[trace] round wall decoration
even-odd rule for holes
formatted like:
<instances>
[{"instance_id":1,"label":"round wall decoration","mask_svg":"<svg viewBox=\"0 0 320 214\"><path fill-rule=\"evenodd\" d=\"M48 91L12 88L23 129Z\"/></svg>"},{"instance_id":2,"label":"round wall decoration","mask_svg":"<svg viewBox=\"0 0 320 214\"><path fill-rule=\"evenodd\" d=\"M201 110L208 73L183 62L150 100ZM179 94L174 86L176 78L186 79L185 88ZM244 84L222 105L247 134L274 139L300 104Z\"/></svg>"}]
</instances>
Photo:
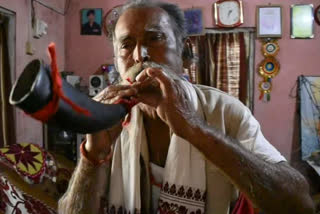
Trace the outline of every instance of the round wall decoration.
<instances>
[{"instance_id":1,"label":"round wall decoration","mask_svg":"<svg viewBox=\"0 0 320 214\"><path fill-rule=\"evenodd\" d=\"M103 31L108 38L111 39L112 39L112 32L116 23L117 19L119 18L122 6L123 5L119 5L117 6L116 6L111 9L104 15L103 20Z\"/></svg>"},{"instance_id":2,"label":"round wall decoration","mask_svg":"<svg viewBox=\"0 0 320 214\"><path fill-rule=\"evenodd\" d=\"M280 49L280 48L277 41L270 41L265 43L264 43L261 50L264 56L276 56L278 53Z\"/></svg>"},{"instance_id":3,"label":"round wall decoration","mask_svg":"<svg viewBox=\"0 0 320 214\"><path fill-rule=\"evenodd\" d=\"M278 73L280 69L280 65L276 59L272 57L266 57L261 63L259 67L259 71L260 75L264 77L265 78L271 78L275 77Z\"/></svg>"}]
</instances>

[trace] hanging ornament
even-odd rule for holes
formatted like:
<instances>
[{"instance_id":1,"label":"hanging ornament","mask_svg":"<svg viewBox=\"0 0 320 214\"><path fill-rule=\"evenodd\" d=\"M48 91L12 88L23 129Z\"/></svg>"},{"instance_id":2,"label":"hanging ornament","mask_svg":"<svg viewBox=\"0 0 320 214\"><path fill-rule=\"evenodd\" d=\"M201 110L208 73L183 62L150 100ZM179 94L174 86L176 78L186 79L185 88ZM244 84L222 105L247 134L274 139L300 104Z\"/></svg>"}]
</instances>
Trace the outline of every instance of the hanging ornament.
<instances>
[{"instance_id":1,"label":"hanging ornament","mask_svg":"<svg viewBox=\"0 0 320 214\"><path fill-rule=\"evenodd\" d=\"M280 66L277 60L273 57L266 57L260 64L259 68L259 72L262 77L267 78L272 78L276 76L279 72L280 68Z\"/></svg>"},{"instance_id":2,"label":"hanging ornament","mask_svg":"<svg viewBox=\"0 0 320 214\"><path fill-rule=\"evenodd\" d=\"M277 41L275 40L271 41L269 41L263 44L261 50L263 55L267 57L270 56L276 56L278 53L280 49L280 48Z\"/></svg>"},{"instance_id":3,"label":"hanging ornament","mask_svg":"<svg viewBox=\"0 0 320 214\"><path fill-rule=\"evenodd\" d=\"M261 48L261 51L265 58L260 64L259 67L258 71L261 76L262 76L263 80L259 83L259 87L260 93L259 100L262 100L266 102L270 101L271 96L272 82L272 78L273 78L277 75L278 75L280 69L280 65L278 61L274 58L278 53L280 49L277 40L274 40L268 39L264 41Z\"/></svg>"},{"instance_id":4,"label":"hanging ornament","mask_svg":"<svg viewBox=\"0 0 320 214\"><path fill-rule=\"evenodd\" d=\"M259 83L260 95L259 100L262 100L266 102L270 101L270 95L272 87L271 78L266 78L266 79L262 81Z\"/></svg>"}]
</instances>

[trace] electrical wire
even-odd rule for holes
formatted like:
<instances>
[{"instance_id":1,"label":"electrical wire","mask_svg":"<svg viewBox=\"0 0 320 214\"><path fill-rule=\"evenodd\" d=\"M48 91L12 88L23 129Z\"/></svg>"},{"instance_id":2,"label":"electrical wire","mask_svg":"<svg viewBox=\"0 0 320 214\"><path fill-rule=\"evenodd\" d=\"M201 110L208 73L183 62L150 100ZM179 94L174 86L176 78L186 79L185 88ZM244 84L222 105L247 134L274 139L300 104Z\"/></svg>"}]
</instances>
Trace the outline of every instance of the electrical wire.
<instances>
[{"instance_id":1,"label":"electrical wire","mask_svg":"<svg viewBox=\"0 0 320 214\"><path fill-rule=\"evenodd\" d=\"M32 2L36 2L41 5L63 16L65 16L66 15L69 9L71 0L66 0L66 2L65 7L63 12L62 12L51 6L49 6L41 1L39 0L32 0Z\"/></svg>"}]
</instances>

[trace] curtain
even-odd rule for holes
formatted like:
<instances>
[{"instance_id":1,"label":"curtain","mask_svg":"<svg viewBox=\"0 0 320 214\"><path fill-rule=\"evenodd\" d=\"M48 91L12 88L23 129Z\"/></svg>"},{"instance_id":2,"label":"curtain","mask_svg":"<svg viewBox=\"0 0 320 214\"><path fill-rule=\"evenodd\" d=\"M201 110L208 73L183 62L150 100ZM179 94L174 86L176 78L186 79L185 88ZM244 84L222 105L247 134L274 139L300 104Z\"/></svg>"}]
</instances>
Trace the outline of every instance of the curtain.
<instances>
[{"instance_id":1,"label":"curtain","mask_svg":"<svg viewBox=\"0 0 320 214\"><path fill-rule=\"evenodd\" d=\"M191 81L195 83L211 86L219 89L241 100L247 106L252 109L253 93L253 68L249 67L253 66L252 41L253 37L253 33L249 32L240 32L224 33L218 32L220 33L207 33L202 36L195 36L190 38L192 47L193 56L196 56L197 60L189 68L191 76Z\"/></svg>"},{"instance_id":2,"label":"curtain","mask_svg":"<svg viewBox=\"0 0 320 214\"><path fill-rule=\"evenodd\" d=\"M7 39L9 18L5 16L0 14L0 94L1 106L0 104L1 112L0 119L1 123L0 132L0 147L16 143L15 142L15 133L14 114L13 107L9 103L9 95L12 85L9 58L8 44Z\"/></svg>"}]
</instances>

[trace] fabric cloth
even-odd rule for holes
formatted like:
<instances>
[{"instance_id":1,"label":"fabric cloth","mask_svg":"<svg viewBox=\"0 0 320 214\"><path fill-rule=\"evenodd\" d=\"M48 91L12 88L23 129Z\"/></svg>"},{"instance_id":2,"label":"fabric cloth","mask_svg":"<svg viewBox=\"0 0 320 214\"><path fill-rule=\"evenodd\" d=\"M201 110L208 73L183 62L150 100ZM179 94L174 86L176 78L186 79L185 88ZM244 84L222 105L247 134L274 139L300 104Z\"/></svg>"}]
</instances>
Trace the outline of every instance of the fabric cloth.
<instances>
[{"instance_id":1,"label":"fabric cloth","mask_svg":"<svg viewBox=\"0 0 320 214\"><path fill-rule=\"evenodd\" d=\"M18 214L53 214L57 213L57 204L60 197L64 194L67 189L68 185L74 166L72 162L59 155L54 156L50 152L46 151L34 144L15 144L4 148L0 148L0 213L11 214L11 213Z\"/></svg>"},{"instance_id":2,"label":"fabric cloth","mask_svg":"<svg viewBox=\"0 0 320 214\"><path fill-rule=\"evenodd\" d=\"M255 214L253 207L250 201L247 200L243 194L242 193L239 197L239 198L236 204L234 210L233 208L232 214Z\"/></svg>"},{"instance_id":3,"label":"fabric cloth","mask_svg":"<svg viewBox=\"0 0 320 214\"><path fill-rule=\"evenodd\" d=\"M239 143L246 149L254 154L258 157L270 163L276 163L285 161L285 159L265 138L262 133L258 121L254 118L249 109L238 100L227 94L217 89L206 86L198 85L194 87L202 104L206 119L209 126L217 128L224 134L238 140ZM216 166L207 160L206 164L207 196L206 213L211 214L225 214L229 213L229 207L230 201L237 199L237 192L233 185L230 182Z\"/></svg>"},{"instance_id":4,"label":"fabric cloth","mask_svg":"<svg viewBox=\"0 0 320 214\"><path fill-rule=\"evenodd\" d=\"M41 201L34 198L19 189L15 186L4 176L0 174L0 212L5 213L16 213L16 214L20 213L27 214L55 214L57 213L54 208L48 206Z\"/></svg>"},{"instance_id":5,"label":"fabric cloth","mask_svg":"<svg viewBox=\"0 0 320 214\"><path fill-rule=\"evenodd\" d=\"M166 203L172 199L179 201L180 197L184 199L191 196L190 203L197 201L196 205L199 205L200 213L204 212L208 214L228 214L230 202L237 198L236 191L232 184L214 164L204 158L199 151L194 148L191 144L176 136L172 135L167 158L159 203L160 213L163 206L169 213L178 213L182 211L186 213L192 213L193 209L184 210L182 206L174 206L175 203ZM128 211L132 213L138 213L142 210L150 210L150 184L149 179L145 179L150 173L147 166L149 162L148 151L145 132L142 119L138 107L134 107L132 113L132 119L129 125L122 132L115 145L114 154L111 169L109 184L109 211L119 211L120 209ZM260 129L260 125L252 115L249 109L243 105L240 101L225 93L211 87L196 85L191 86L191 84L186 82L186 88L191 95L192 101L197 109L197 113L207 121L208 125L219 129L222 133L238 140L243 147L265 161L272 163L277 163L286 160L264 137ZM202 193L206 190L206 194Z\"/></svg>"},{"instance_id":6,"label":"fabric cloth","mask_svg":"<svg viewBox=\"0 0 320 214\"><path fill-rule=\"evenodd\" d=\"M254 73L252 63L253 65L252 50L252 41L254 41L254 33L246 30L243 32L231 32L225 33L210 29L207 29L205 35L190 37L192 48L192 54L198 60L192 63L189 68L191 74L190 76L193 83L201 84L211 86L219 89L239 98L243 103L252 109L252 101L253 97L251 93L253 90L253 75Z\"/></svg>"},{"instance_id":7,"label":"fabric cloth","mask_svg":"<svg viewBox=\"0 0 320 214\"><path fill-rule=\"evenodd\" d=\"M151 185L152 199L152 214L156 214L157 212L158 206L158 202L160 198L160 194L163 181L164 168L150 162L150 167Z\"/></svg>"},{"instance_id":8,"label":"fabric cloth","mask_svg":"<svg viewBox=\"0 0 320 214\"><path fill-rule=\"evenodd\" d=\"M206 178L205 165L205 158L200 152L189 143L173 133L171 137L166 163L163 176L163 184L160 192L160 196L158 208L158 213L168 213L180 210L189 213L204 213L205 207ZM109 198L109 203L110 209L118 211L120 209L123 211L134 213L139 213L142 209L141 205L142 203L140 191L140 178L141 172L140 157L141 155L145 165L149 164L147 152L141 152L148 150L147 141L143 124L143 116L138 107L133 107L130 122L123 130L115 146L113 160L111 170ZM193 100L194 107L201 118L203 116L200 105L197 101L197 95L191 84L187 83L184 86L189 100ZM149 199L146 201L150 201L151 197L149 193Z\"/></svg>"},{"instance_id":9,"label":"fabric cloth","mask_svg":"<svg viewBox=\"0 0 320 214\"><path fill-rule=\"evenodd\" d=\"M52 155L42 149L42 148L35 144L27 143L22 143L20 144L14 144L6 147L0 148L0 166L4 165L16 171L19 176L25 181L30 184L37 184L42 183L44 178L48 178L54 182L56 181L57 167L54 159Z\"/></svg>"}]
</instances>

